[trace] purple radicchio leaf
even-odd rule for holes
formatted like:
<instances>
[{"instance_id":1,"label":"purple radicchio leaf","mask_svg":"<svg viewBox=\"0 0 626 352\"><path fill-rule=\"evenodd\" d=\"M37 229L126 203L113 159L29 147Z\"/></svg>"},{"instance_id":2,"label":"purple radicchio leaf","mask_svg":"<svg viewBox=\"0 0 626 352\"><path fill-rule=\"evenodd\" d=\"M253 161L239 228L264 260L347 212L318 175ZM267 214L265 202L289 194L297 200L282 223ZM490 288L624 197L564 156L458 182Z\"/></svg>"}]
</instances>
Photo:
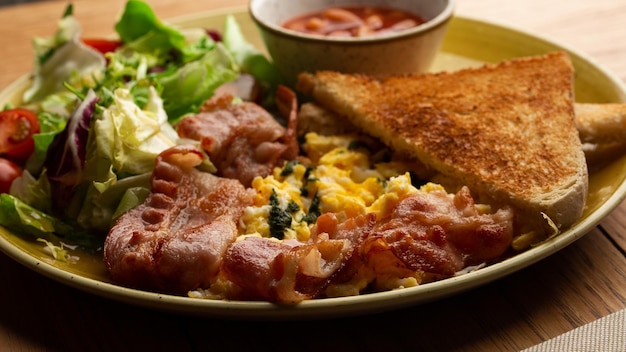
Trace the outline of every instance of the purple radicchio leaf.
<instances>
[{"instance_id":1,"label":"purple radicchio leaf","mask_svg":"<svg viewBox=\"0 0 626 352\"><path fill-rule=\"evenodd\" d=\"M211 29L207 29L206 32L215 42L221 42L222 40L222 36L220 32L216 30Z\"/></svg>"},{"instance_id":2,"label":"purple radicchio leaf","mask_svg":"<svg viewBox=\"0 0 626 352\"><path fill-rule=\"evenodd\" d=\"M94 92L90 90L82 101L73 112L68 121L64 130L56 136L48 149L43 166L47 169L47 175L52 187L52 202L59 206L63 206L59 203L67 202L71 199L73 192L73 188L80 183L86 156L86 151L91 121L94 114L96 105L98 98Z\"/></svg>"}]
</instances>

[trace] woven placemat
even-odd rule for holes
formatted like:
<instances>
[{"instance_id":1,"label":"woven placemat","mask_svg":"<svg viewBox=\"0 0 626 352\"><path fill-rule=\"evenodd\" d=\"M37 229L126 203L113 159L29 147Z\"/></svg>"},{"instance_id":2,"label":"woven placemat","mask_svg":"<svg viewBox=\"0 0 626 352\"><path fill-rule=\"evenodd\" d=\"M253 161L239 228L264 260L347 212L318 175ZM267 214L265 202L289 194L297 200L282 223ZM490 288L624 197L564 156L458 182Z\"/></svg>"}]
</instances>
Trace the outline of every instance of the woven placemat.
<instances>
[{"instance_id":1,"label":"woven placemat","mask_svg":"<svg viewBox=\"0 0 626 352\"><path fill-rule=\"evenodd\" d=\"M524 350L521 352L622 352L626 352L626 310L622 310L575 329L566 333Z\"/></svg>"}]
</instances>

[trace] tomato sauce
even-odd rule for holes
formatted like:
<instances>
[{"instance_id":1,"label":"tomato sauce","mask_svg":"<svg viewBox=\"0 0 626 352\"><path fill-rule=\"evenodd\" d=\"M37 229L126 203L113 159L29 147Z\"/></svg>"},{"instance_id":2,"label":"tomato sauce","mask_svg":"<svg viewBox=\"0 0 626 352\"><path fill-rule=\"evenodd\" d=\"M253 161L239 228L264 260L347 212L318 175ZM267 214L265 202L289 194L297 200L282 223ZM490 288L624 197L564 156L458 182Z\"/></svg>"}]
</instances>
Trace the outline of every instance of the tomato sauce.
<instances>
[{"instance_id":1,"label":"tomato sauce","mask_svg":"<svg viewBox=\"0 0 626 352\"><path fill-rule=\"evenodd\" d=\"M407 11L386 7L356 6L348 6L344 7L331 7L318 12L310 13L298 16L288 20L282 25L284 28L309 34L336 37L361 37L399 31L414 27L426 22L421 16Z\"/></svg>"}]
</instances>

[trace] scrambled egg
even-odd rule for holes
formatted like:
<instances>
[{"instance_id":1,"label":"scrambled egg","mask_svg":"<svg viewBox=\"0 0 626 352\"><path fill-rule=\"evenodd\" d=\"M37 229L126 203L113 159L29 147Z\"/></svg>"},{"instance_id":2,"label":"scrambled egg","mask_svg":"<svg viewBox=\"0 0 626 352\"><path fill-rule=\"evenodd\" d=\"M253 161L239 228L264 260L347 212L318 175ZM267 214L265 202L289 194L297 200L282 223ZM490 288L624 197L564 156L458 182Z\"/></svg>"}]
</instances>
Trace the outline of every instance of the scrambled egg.
<instances>
[{"instance_id":1,"label":"scrambled egg","mask_svg":"<svg viewBox=\"0 0 626 352\"><path fill-rule=\"evenodd\" d=\"M253 206L247 207L239 222L240 233L247 236L251 235L281 239L295 239L306 242L310 236L310 229L315 223L317 216L323 213L332 212L341 220L368 213L373 213L380 219L390 212L401 199L414 192L442 189L439 185L428 183L419 189L412 184L409 172L411 164L394 161L387 161L380 157L382 151L369 149L363 137L355 135L323 136L313 133L307 133L303 149L311 161L310 165L295 161L274 170L273 174L264 178L258 177L253 180L252 186L257 192Z\"/></svg>"}]
</instances>

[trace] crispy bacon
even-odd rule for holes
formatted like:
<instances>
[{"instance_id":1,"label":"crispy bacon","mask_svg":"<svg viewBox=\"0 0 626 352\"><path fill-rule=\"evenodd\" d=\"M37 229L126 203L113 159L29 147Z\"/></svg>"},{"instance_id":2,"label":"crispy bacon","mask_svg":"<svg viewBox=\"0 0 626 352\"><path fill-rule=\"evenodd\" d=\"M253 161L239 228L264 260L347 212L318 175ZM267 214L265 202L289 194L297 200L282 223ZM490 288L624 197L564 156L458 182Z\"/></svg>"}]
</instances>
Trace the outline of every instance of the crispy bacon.
<instances>
[{"instance_id":1,"label":"crispy bacon","mask_svg":"<svg viewBox=\"0 0 626 352\"><path fill-rule=\"evenodd\" d=\"M160 154L157 159L152 181L152 192L143 204L122 215L110 231L105 243L105 262L114 281L128 286L181 294L199 288L208 288L220 278L234 284L224 296L230 299L261 299L283 303L295 303L308 299L327 296L327 288L351 282L356 278L366 279L371 289L383 289L387 278L418 277L427 281L451 276L467 266L494 260L506 252L511 242L513 212L505 207L492 214L479 214L467 187L452 196L443 191L415 193L399 201L387 218L378 219L372 214L357 216L340 223L333 213L321 214L311 232L311 239L305 243L292 240L279 241L267 238L249 237L237 241L237 222L244 208L252 203L254 191L243 187L239 181L216 176L193 169L202 161L202 152L190 146L177 146Z\"/></svg>"},{"instance_id":2,"label":"crispy bacon","mask_svg":"<svg viewBox=\"0 0 626 352\"><path fill-rule=\"evenodd\" d=\"M238 296L229 298L261 299L284 303L296 303L303 300L317 297L333 276L346 262L348 257L353 251L352 245L348 240L330 239L324 234L312 241L304 243L293 240L279 242L268 238L250 237L232 244L227 251L222 266L222 275L238 286L241 290L234 291Z\"/></svg>"},{"instance_id":3,"label":"crispy bacon","mask_svg":"<svg viewBox=\"0 0 626 352\"><path fill-rule=\"evenodd\" d=\"M311 240L306 243L291 241L278 242L271 239L253 237L233 243L228 249L222 264L222 275L240 288L232 298L263 299L285 303L291 303L324 295L327 287L348 282L366 271L371 285L376 289L377 281L390 276L400 278L420 276L426 280L449 277L467 266L494 260L506 252L510 245L513 233L512 224L513 212L505 207L492 214L480 214L467 188L463 188L452 197L444 191L414 194L400 201L388 218L377 221L372 214L358 216L341 223L331 212L321 215L312 231Z\"/></svg>"},{"instance_id":4,"label":"crispy bacon","mask_svg":"<svg viewBox=\"0 0 626 352\"><path fill-rule=\"evenodd\" d=\"M218 169L218 175L239 180L248 187L255 176L268 176L276 166L281 166L286 161L295 159L299 152L296 133L297 109L297 102L295 94L286 87L280 86L277 91L276 97L279 110L287 117L287 128L281 126L271 114L258 105L251 102L232 103L232 96L225 94L212 98L205 103L198 114L184 118L177 126L177 131L180 137L200 141L202 146Z\"/></svg>"},{"instance_id":5,"label":"crispy bacon","mask_svg":"<svg viewBox=\"0 0 626 352\"><path fill-rule=\"evenodd\" d=\"M406 198L400 202L393 212L391 217L377 226L376 237L382 238L386 246L410 270L421 271L434 278L448 277L467 266L491 261L504 254L509 247L513 237L513 211L507 208L500 209L492 214L479 214L467 187L464 187L451 198L444 190L425 193L419 193Z\"/></svg>"},{"instance_id":6,"label":"crispy bacon","mask_svg":"<svg viewBox=\"0 0 626 352\"><path fill-rule=\"evenodd\" d=\"M202 160L203 154L191 146L177 146L162 152L157 158L152 180L152 191L144 203L122 215L111 229L105 241L104 254L105 263L114 281L129 286L165 292L182 293L201 287L208 287L216 278L224 252L238 235L236 223L245 207L252 203L253 191L245 188L236 180L220 178L194 169Z\"/></svg>"}]
</instances>

